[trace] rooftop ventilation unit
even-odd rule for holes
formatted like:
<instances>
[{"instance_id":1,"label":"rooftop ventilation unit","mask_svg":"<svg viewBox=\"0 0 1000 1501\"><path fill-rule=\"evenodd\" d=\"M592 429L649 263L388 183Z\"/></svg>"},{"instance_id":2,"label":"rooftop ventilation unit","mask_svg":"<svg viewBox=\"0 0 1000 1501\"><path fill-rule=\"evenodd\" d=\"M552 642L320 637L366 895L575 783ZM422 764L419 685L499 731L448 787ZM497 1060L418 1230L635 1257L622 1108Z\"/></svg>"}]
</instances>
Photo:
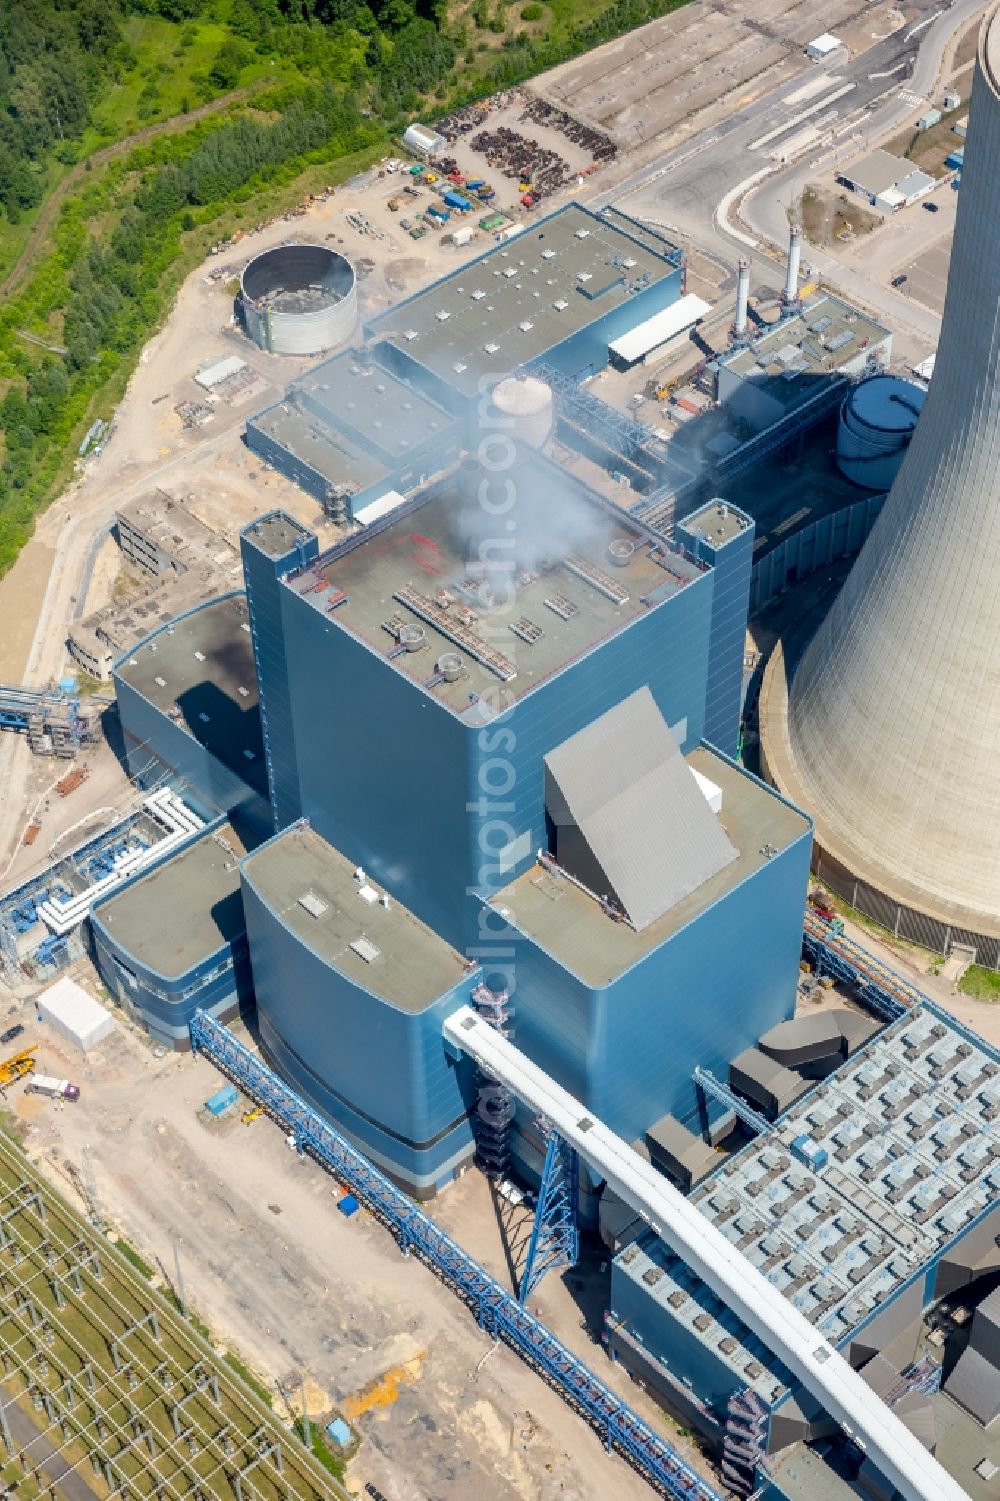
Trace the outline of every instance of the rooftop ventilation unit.
<instances>
[{"instance_id":1,"label":"rooftop ventilation unit","mask_svg":"<svg viewBox=\"0 0 1000 1501\"><path fill-rule=\"evenodd\" d=\"M485 352L491 355L498 353L500 347L497 343L489 342L484 345Z\"/></svg>"},{"instance_id":2,"label":"rooftop ventilation unit","mask_svg":"<svg viewBox=\"0 0 1000 1501\"><path fill-rule=\"evenodd\" d=\"M411 341L417 338L418 334L416 330L411 329L405 331L403 336L406 341Z\"/></svg>"},{"instance_id":3,"label":"rooftop ventilation unit","mask_svg":"<svg viewBox=\"0 0 1000 1501\"><path fill-rule=\"evenodd\" d=\"M450 313L446 310L441 309L436 312L435 317L438 322L444 322L450 317Z\"/></svg>"},{"instance_id":4,"label":"rooftop ventilation unit","mask_svg":"<svg viewBox=\"0 0 1000 1501\"><path fill-rule=\"evenodd\" d=\"M577 279L582 283L586 283L593 279L591 273L587 271L582 271L578 273Z\"/></svg>"},{"instance_id":5,"label":"rooftop ventilation unit","mask_svg":"<svg viewBox=\"0 0 1000 1501\"><path fill-rule=\"evenodd\" d=\"M502 274L504 278L509 280L517 275L517 269L513 267L508 267L503 270Z\"/></svg>"},{"instance_id":6,"label":"rooftop ventilation unit","mask_svg":"<svg viewBox=\"0 0 1000 1501\"><path fill-rule=\"evenodd\" d=\"M589 229L581 228L575 232L575 238L582 240L588 237L590 233Z\"/></svg>"},{"instance_id":7,"label":"rooftop ventilation unit","mask_svg":"<svg viewBox=\"0 0 1000 1501\"><path fill-rule=\"evenodd\" d=\"M480 301L487 295L482 289L477 289L471 293L472 300Z\"/></svg>"},{"instance_id":8,"label":"rooftop ventilation unit","mask_svg":"<svg viewBox=\"0 0 1000 1501\"><path fill-rule=\"evenodd\" d=\"M547 249L542 252L542 259L549 260L555 258L556 252L551 249Z\"/></svg>"},{"instance_id":9,"label":"rooftop ventilation unit","mask_svg":"<svg viewBox=\"0 0 1000 1501\"><path fill-rule=\"evenodd\" d=\"M521 321L518 326L521 332L526 333L530 331L534 326L532 322L528 320Z\"/></svg>"},{"instance_id":10,"label":"rooftop ventilation unit","mask_svg":"<svg viewBox=\"0 0 1000 1501\"><path fill-rule=\"evenodd\" d=\"M631 257L625 257L621 263L622 267L626 269L633 269L637 264L636 259Z\"/></svg>"},{"instance_id":11,"label":"rooftop ventilation unit","mask_svg":"<svg viewBox=\"0 0 1000 1501\"><path fill-rule=\"evenodd\" d=\"M458 361L453 365L453 369L456 374L460 374L464 373L468 366L462 361ZM433 427L437 425L432 421L431 426Z\"/></svg>"},{"instance_id":12,"label":"rooftop ventilation unit","mask_svg":"<svg viewBox=\"0 0 1000 1501\"><path fill-rule=\"evenodd\" d=\"M312 891L308 891L298 898L298 904L310 915L315 918L319 918L329 910L328 904Z\"/></svg>"}]
</instances>

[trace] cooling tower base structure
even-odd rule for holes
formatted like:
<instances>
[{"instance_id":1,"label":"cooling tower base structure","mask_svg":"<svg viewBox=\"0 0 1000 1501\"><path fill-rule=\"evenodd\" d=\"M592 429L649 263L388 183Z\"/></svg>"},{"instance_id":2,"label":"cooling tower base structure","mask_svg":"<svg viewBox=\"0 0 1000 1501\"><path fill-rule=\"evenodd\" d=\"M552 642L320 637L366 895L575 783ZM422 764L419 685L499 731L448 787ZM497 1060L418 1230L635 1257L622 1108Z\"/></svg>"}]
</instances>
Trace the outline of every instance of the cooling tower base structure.
<instances>
[{"instance_id":1,"label":"cooling tower base structure","mask_svg":"<svg viewBox=\"0 0 1000 1501\"><path fill-rule=\"evenodd\" d=\"M765 672L758 708L763 777L793 803L812 812L815 822L811 867L815 877L850 906L897 937L939 954L947 954L956 944L975 948L977 963L1000 969L1000 922L987 920L981 910L967 908L956 902L933 901L923 887L878 862L855 847L817 801L813 789L798 769L789 730L789 684L807 643L802 641L776 645Z\"/></svg>"},{"instance_id":2,"label":"cooling tower base structure","mask_svg":"<svg viewBox=\"0 0 1000 1501\"><path fill-rule=\"evenodd\" d=\"M851 900L848 877L891 902L889 928L902 930L908 912L926 918L926 941L938 950L971 941L980 962L994 962L1000 931L1000 337L1000 37L1000 5L992 5L980 32L961 189L934 377L910 442L878 519L832 607L796 661L772 666L763 741L768 770L783 792L814 815L821 851L847 874L830 881ZM788 682L786 709L779 697Z\"/></svg>"},{"instance_id":3,"label":"cooling tower base structure","mask_svg":"<svg viewBox=\"0 0 1000 1501\"><path fill-rule=\"evenodd\" d=\"M277 246L253 258L243 270L237 306L239 318L248 336L262 349L276 354L313 355L333 348L351 338L359 319L355 270L346 258L324 246L294 243Z\"/></svg>"}]
</instances>

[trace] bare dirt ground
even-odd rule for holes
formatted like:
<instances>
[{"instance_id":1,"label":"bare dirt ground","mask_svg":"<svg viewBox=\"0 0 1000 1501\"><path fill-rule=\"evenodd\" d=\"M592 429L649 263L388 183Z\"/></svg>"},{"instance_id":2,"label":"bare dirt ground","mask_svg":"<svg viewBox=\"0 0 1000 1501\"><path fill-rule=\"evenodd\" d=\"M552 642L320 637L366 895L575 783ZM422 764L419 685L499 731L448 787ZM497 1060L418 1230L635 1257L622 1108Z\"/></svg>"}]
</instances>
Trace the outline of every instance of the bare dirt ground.
<instances>
[{"instance_id":1,"label":"bare dirt ground","mask_svg":"<svg viewBox=\"0 0 1000 1501\"><path fill-rule=\"evenodd\" d=\"M125 1023L85 1061L46 1027L30 1023L30 1040L40 1042L39 1067L80 1083L81 1100L70 1107L15 1092L8 1101L29 1127L27 1147L60 1188L78 1203L66 1162L79 1169L84 1143L90 1148L101 1210L169 1280L173 1277L172 1240L176 1237L186 1294L220 1340L295 1396L301 1375L309 1380L314 1418L331 1406L346 1407L365 1440L348 1476L352 1490L371 1480L392 1501L586 1501L641 1501L649 1488L618 1458L606 1455L599 1441L548 1387L503 1346L495 1348L468 1313L417 1261L403 1260L389 1234L362 1212L348 1221L336 1211L331 1178L288 1151L278 1130L264 1118L245 1128L237 1116L211 1128L202 1123L197 1109L221 1081L207 1061L171 1054L159 1061ZM683 1448L686 1444L580 1327L583 1315L576 1299L555 1276L542 1285L538 1302L557 1333ZM471 1173L437 1202L440 1219L503 1277L506 1270L481 1178Z\"/></svg>"}]
</instances>

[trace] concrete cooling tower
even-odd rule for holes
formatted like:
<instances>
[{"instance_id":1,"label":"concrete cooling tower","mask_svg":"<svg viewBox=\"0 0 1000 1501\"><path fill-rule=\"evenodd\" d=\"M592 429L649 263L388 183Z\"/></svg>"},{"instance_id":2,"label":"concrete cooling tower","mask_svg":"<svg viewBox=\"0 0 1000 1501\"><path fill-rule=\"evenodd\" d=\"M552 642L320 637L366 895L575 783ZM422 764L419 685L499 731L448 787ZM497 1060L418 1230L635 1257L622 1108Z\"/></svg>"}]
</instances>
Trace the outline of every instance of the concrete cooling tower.
<instances>
[{"instance_id":1,"label":"concrete cooling tower","mask_svg":"<svg viewBox=\"0 0 1000 1501\"><path fill-rule=\"evenodd\" d=\"M933 383L882 512L832 608L797 660L794 642L771 665L761 701L761 730L767 775L816 819L817 869L832 887L887 927L943 952L955 941L975 945L980 962L997 963L1000 933L1000 254L1000 7L993 5L981 29L947 294Z\"/></svg>"}]
</instances>

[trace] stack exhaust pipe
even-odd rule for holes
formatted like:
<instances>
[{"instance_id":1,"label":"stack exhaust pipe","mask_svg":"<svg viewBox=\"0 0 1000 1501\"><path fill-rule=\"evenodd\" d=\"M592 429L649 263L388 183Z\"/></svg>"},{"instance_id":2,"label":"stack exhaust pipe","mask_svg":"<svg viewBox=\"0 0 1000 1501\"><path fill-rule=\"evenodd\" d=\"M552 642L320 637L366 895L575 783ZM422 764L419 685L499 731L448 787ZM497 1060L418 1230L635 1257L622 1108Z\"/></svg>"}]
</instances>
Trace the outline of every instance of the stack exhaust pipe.
<instances>
[{"instance_id":1,"label":"stack exhaust pipe","mask_svg":"<svg viewBox=\"0 0 1000 1501\"><path fill-rule=\"evenodd\" d=\"M732 330L732 338L735 343L745 339L748 319L748 306L750 282L750 260L746 257L741 257L738 263L738 269L735 319Z\"/></svg>"},{"instance_id":2,"label":"stack exhaust pipe","mask_svg":"<svg viewBox=\"0 0 1000 1501\"><path fill-rule=\"evenodd\" d=\"M794 222L790 227L788 255L786 277L782 300L785 307L796 306L799 300L798 285L801 255L802 227Z\"/></svg>"}]
</instances>

